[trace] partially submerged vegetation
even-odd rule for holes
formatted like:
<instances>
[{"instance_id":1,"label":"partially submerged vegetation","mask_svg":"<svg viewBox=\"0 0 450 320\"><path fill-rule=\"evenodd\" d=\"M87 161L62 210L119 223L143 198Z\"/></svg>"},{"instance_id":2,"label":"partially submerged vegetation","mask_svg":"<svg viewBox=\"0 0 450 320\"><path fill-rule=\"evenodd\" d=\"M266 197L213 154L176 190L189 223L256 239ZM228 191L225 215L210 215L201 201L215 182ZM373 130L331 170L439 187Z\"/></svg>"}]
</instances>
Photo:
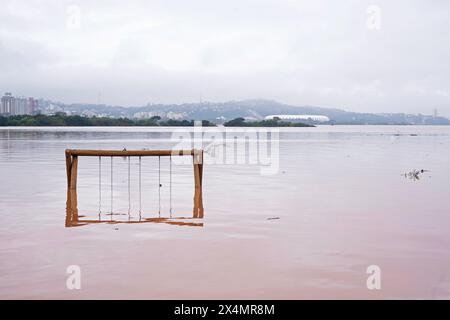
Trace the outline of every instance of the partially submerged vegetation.
<instances>
[{"instance_id":1,"label":"partially submerged vegetation","mask_svg":"<svg viewBox=\"0 0 450 320\"><path fill-rule=\"evenodd\" d=\"M280 119L276 118L272 120L251 121L247 121L243 118L238 118L234 119L224 123L224 126L229 127L315 127L314 125L297 122L289 122L281 121Z\"/></svg>"},{"instance_id":2,"label":"partially submerged vegetation","mask_svg":"<svg viewBox=\"0 0 450 320\"><path fill-rule=\"evenodd\" d=\"M405 178L408 178L415 181L418 180L420 180L421 175L427 172L429 172L429 170L423 170L425 169L417 170L415 169L411 171L403 174Z\"/></svg>"},{"instance_id":3,"label":"partially submerged vegetation","mask_svg":"<svg viewBox=\"0 0 450 320\"><path fill-rule=\"evenodd\" d=\"M194 120L172 120L174 119L162 120L157 116L151 118L143 119L116 118L104 117L84 117L76 115L67 115L64 113L58 113L54 115L25 115L5 117L0 117L0 126L194 126ZM202 126L214 126L216 125L206 120L202 120Z\"/></svg>"}]
</instances>

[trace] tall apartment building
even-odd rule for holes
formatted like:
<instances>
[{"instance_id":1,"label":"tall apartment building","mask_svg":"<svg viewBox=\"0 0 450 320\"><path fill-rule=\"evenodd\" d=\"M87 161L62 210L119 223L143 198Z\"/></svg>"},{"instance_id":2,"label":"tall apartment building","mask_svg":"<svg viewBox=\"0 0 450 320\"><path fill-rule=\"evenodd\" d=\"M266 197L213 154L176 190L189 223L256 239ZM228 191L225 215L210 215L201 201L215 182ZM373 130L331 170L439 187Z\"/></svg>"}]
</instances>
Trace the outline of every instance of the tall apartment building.
<instances>
[{"instance_id":1,"label":"tall apartment building","mask_svg":"<svg viewBox=\"0 0 450 320\"><path fill-rule=\"evenodd\" d=\"M11 115L22 115L27 114L28 108L28 99L24 97L16 97L14 102L14 107L11 111Z\"/></svg>"},{"instance_id":2,"label":"tall apartment building","mask_svg":"<svg viewBox=\"0 0 450 320\"><path fill-rule=\"evenodd\" d=\"M33 98L34 97L29 97L28 100L28 106L27 113L30 114L35 114L37 112L38 108L38 100Z\"/></svg>"},{"instance_id":3,"label":"tall apartment building","mask_svg":"<svg viewBox=\"0 0 450 320\"><path fill-rule=\"evenodd\" d=\"M1 99L1 103L0 114L11 114L11 112L14 107L14 98L11 93L7 92Z\"/></svg>"},{"instance_id":4,"label":"tall apartment building","mask_svg":"<svg viewBox=\"0 0 450 320\"><path fill-rule=\"evenodd\" d=\"M30 96L29 98L23 97L14 97L11 93L7 92L1 99L0 110L0 114L5 115L20 115L33 114L37 111L38 107L38 101Z\"/></svg>"}]
</instances>

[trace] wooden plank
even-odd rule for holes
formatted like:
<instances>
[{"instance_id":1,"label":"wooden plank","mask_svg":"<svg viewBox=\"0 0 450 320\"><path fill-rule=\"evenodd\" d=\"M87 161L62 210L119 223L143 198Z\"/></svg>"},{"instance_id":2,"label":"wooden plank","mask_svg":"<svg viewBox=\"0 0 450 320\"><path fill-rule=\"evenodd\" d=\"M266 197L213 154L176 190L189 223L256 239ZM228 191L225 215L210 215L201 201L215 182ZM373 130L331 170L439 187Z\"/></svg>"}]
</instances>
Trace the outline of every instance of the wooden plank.
<instances>
[{"instance_id":1,"label":"wooden plank","mask_svg":"<svg viewBox=\"0 0 450 320\"><path fill-rule=\"evenodd\" d=\"M179 156L188 155L192 156L197 151L193 149L191 150L91 150L71 149L67 149L65 152L73 156L103 156L108 157L112 156L115 157L138 156Z\"/></svg>"}]
</instances>

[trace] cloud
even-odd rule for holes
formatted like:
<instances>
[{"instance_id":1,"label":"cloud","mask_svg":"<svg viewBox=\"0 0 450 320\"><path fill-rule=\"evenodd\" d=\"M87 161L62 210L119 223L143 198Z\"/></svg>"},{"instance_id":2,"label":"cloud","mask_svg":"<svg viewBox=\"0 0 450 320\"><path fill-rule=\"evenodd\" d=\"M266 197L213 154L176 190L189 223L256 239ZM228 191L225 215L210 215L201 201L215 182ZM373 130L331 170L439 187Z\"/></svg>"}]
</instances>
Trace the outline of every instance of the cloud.
<instances>
[{"instance_id":1,"label":"cloud","mask_svg":"<svg viewBox=\"0 0 450 320\"><path fill-rule=\"evenodd\" d=\"M128 1L20 1L5 0L0 15L0 89L30 95L47 97L69 102L96 102L99 91L105 104L137 105L149 102L178 102L205 100L213 101L252 98L274 99L293 104L337 106L356 111L387 112L416 112L429 113L436 107L441 114L450 115L450 77L450 66L447 62L450 51L450 4L446 1L403 0L395 1L380 0L376 2L350 0L346 2L286 0L208 1L204 0ZM381 9L381 30L369 30L366 25L368 6L375 4Z\"/></svg>"}]
</instances>

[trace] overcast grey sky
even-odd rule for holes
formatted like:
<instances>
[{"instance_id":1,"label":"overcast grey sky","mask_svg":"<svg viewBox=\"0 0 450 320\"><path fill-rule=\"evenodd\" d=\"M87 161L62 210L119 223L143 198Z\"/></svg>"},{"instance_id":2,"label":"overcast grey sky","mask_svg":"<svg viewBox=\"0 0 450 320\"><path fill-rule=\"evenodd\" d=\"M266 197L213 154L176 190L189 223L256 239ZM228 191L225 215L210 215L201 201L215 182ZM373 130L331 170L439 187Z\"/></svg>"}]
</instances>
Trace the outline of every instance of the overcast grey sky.
<instances>
[{"instance_id":1,"label":"overcast grey sky","mask_svg":"<svg viewBox=\"0 0 450 320\"><path fill-rule=\"evenodd\" d=\"M436 107L441 115L450 116L450 0L339 1L267 0L196 0L90 1L0 0L0 90L67 102L103 103L126 106L153 103L175 103L203 101L220 101L259 98L274 99L288 104L338 107L353 111L431 113Z\"/></svg>"}]
</instances>

